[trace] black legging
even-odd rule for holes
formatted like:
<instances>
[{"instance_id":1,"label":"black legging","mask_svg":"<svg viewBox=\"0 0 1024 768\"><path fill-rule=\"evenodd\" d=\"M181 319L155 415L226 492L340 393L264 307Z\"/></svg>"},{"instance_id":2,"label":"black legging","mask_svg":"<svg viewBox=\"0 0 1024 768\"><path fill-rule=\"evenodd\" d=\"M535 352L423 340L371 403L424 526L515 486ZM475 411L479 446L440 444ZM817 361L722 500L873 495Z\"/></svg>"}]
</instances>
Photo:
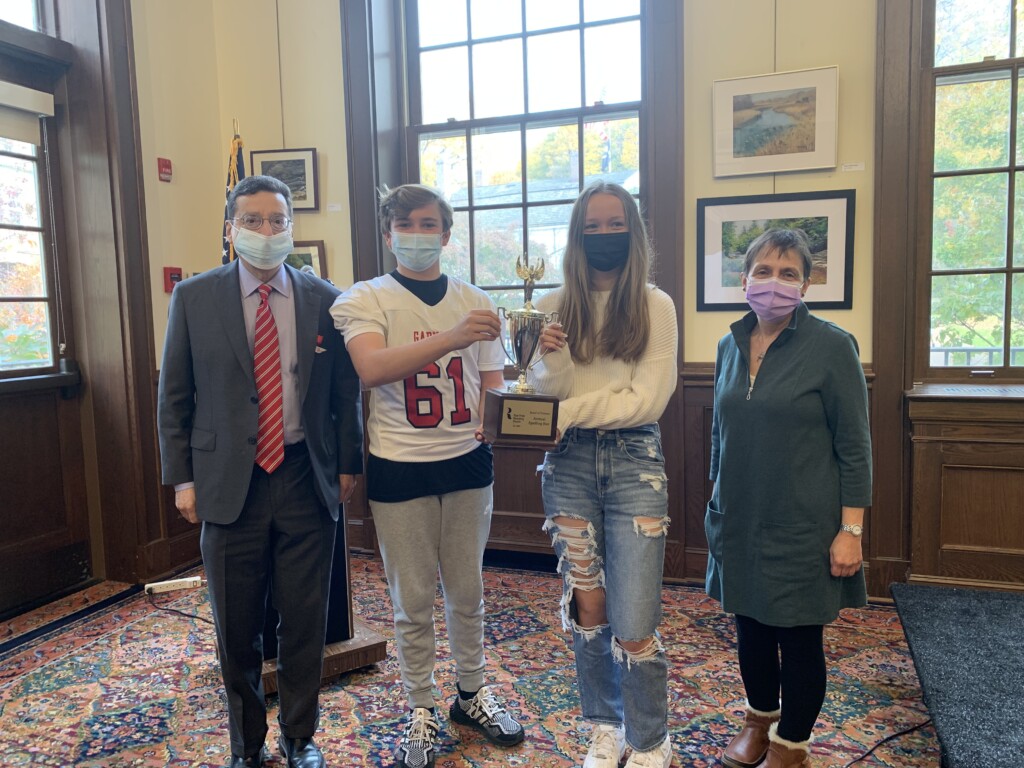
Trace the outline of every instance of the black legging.
<instances>
[{"instance_id":1,"label":"black legging","mask_svg":"<svg viewBox=\"0 0 1024 768\"><path fill-rule=\"evenodd\" d=\"M764 712L779 709L781 689L782 714L777 733L781 738L796 742L808 741L824 700L826 689L826 669L823 645L823 626L776 627L763 624L749 617L736 615L739 665L749 704L753 708Z\"/></svg>"}]
</instances>

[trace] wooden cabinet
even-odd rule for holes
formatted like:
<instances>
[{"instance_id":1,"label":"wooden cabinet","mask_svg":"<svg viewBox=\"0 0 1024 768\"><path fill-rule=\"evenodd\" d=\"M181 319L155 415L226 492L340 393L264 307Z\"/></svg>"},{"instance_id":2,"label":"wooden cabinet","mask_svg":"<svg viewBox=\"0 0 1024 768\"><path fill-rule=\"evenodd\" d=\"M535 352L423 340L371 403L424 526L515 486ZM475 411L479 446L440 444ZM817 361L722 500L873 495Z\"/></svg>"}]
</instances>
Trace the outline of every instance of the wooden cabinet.
<instances>
[{"instance_id":1,"label":"wooden cabinet","mask_svg":"<svg viewBox=\"0 0 1024 768\"><path fill-rule=\"evenodd\" d=\"M913 388L907 395L912 447L911 581L1024 590L1024 386L958 385L931 384Z\"/></svg>"}]
</instances>

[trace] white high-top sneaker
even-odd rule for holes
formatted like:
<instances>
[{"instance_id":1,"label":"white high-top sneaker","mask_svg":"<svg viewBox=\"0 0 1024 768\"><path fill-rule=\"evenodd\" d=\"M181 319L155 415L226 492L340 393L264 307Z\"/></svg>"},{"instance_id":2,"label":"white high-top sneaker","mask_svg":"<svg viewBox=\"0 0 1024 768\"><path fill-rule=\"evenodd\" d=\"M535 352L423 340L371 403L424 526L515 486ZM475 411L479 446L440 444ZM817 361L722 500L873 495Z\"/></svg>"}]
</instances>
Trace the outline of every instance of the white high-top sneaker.
<instances>
[{"instance_id":1,"label":"white high-top sneaker","mask_svg":"<svg viewBox=\"0 0 1024 768\"><path fill-rule=\"evenodd\" d=\"M625 751L625 734L623 725L616 726L599 724L594 728L590 747L582 768L618 768L620 762Z\"/></svg>"},{"instance_id":2,"label":"white high-top sneaker","mask_svg":"<svg viewBox=\"0 0 1024 768\"><path fill-rule=\"evenodd\" d=\"M670 768L672 761L672 749L670 736L666 735L665 740L657 747L651 750L641 752L633 751L629 759L626 764L625 768Z\"/></svg>"}]
</instances>

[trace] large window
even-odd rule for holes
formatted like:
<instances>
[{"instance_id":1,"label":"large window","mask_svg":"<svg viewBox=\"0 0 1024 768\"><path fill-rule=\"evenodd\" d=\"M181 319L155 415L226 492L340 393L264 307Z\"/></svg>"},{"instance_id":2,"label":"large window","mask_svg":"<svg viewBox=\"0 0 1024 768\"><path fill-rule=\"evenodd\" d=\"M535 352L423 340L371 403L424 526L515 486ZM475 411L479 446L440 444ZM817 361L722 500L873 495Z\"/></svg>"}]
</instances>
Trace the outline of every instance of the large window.
<instances>
[{"instance_id":1,"label":"large window","mask_svg":"<svg viewBox=\"0 0 1024 768\"><path fill-rule=\"evenodd\" d=\"M1024 62L1024 0L935 0L934 65L932 70L934 142L930 149L930 192L925 197L931 204L930 247L924 273L930 297L926 370L936 377L962 376L967 369L975 376L1024 376L1024 102L1021 79Z\"/></svg>"},{"instance_id":2,"label":"large window","mask_svg":"<svg viewBox=\"0 0 1024 768\"><path fill-rule=\"evenodd\" d=\"M47 239L43 236L48 229L44 216L43 194L46 179L40 168L39 148L33 145L0 137L0 377L35 372L55 366L53 319L56 315L56 301L52 287L52 256L47 253Z\"/></svg>"},{"instance_id":3,"label":"large window","mask_svg":"<svg viewBox=\"0 0 1024 768\"><path fill-rule=\"evenodd\" d=\"M407 3L410 100L410 164L421 182L440 188L457 211L451 241L445 252L445 271L487 289L500 306L522 305L522 282L516 275L516 261L526 253L533 265L543 258L547 267L543 284L559 283L571 204L582 187L599 177L619 183L639 197L644 187L640 175L642 25L640 0L418 0Z\"/></svg>"}]
</instances>

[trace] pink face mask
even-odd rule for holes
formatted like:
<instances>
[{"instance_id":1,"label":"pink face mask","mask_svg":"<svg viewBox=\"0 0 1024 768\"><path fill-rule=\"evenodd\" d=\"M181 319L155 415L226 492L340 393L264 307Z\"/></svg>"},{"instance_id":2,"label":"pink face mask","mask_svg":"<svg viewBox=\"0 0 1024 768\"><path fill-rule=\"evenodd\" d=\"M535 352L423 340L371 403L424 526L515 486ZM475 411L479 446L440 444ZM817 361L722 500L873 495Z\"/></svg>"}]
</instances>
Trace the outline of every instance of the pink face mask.
<instances>
[{"instance_id":1,"label":"pink face mask","mask_svg":"<svg viewBox=\"0 0 1024 768\"><path fill-rule=\"evenodd\" d=\"M758 317L767 321L777 320L791 313L800 303L802 299L801 288L802 283L793 283L780 281L774 278L769 278L761 280L748 279L746 293L747 302Z\"/></svg>"}]
</instances>

